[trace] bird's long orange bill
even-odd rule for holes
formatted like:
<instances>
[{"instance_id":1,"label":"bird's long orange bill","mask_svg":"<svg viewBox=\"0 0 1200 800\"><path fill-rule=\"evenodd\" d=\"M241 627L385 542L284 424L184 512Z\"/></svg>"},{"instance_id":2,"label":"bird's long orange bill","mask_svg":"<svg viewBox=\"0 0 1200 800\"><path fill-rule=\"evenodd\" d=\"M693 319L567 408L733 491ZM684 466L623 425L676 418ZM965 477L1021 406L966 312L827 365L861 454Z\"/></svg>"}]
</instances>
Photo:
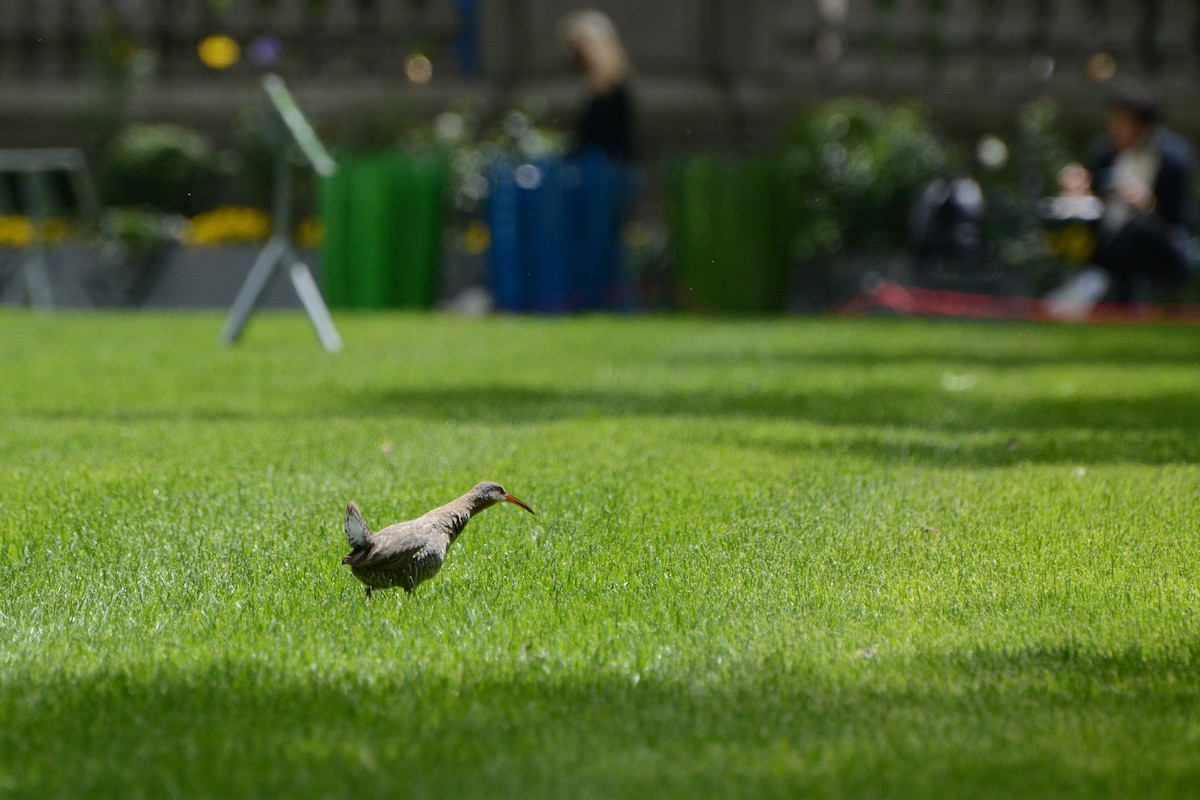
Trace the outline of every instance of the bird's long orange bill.
<instances>
[{"instance_id":1,"label":"bird's long orange bill","mask_svg":"<svg viewBox=\"0 0 1200 800\"><path fill-rule=\"evenodd\" d=\"M510 494L506 494L505 497L506 501L517 505L532 514L536 513L527 504Z\"/></svg>"}]
</instances>

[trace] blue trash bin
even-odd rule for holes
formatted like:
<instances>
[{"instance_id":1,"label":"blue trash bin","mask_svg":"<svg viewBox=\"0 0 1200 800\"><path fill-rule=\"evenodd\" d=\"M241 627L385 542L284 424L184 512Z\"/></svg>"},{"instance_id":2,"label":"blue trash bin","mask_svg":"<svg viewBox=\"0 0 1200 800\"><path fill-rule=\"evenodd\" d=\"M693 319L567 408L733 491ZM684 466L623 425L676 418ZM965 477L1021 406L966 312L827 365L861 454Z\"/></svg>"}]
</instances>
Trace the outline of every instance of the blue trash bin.
<instances>
[{"instance_id":1,"label":"blue trash bin","mask_svg":"<svg viewBox=\"0 0 1200 800\"><path fill-rule=\"evenodd\" d=\"M513 170L506 165L496 165L491 172L491 186L486 211L487 222L490 230L489 264L492 290L496 306L504 311L519 312L525 310L525 296L524 261L521 251L521 238L518 207L519 197Z\"/></svg>"},{"instance_id":2,"label":"blue trash bin","mask_svg":"<svg viewBox=\"0 0 1200 800\"><path fill-rule=\"evenodd\" d=\"M492 236L489 256L492 288L497 307L505 311L548 313L610 309L627 306L630 294L622 266L621 233L633 181L629 167L598 153L586 153L568 158L545 157L522 163L499 162L492 167L491 191L486 213Z\"/></svg>"}]
</instances>

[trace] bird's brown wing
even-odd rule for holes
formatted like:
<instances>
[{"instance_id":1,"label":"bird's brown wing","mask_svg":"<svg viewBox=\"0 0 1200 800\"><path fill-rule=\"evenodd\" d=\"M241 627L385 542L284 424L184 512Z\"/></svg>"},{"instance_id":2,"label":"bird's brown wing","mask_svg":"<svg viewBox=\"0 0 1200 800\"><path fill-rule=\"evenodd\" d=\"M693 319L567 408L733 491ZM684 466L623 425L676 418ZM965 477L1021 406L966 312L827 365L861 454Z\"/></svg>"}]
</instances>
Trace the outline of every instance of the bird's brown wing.
<instances>
[{"instance_id":1,"label":"bird's brown wing","mask_svg":"<svg viewBox=\"0 0 1200 800\"><path fill-rule=\"evenodd\" d=\"M425 549L425 542L418 540L398 544L394 542L385 541L376 542L368 547L357 548L344 558L342 563L355 567L375 569L395 569L410 561L418 554Z\"/></svg>"},{"instance_id":2,"label":"bird's brown wing","mask_svg":"<svg viewBox=\"0 0 1200 800\"><path fill-rule=\"evenodd\" d=\"M341 563L345 565L354 565L367 556L371 548L368 545L363 547L355 548L352 552L344 557Z\"/></svg>"}]
</instances>

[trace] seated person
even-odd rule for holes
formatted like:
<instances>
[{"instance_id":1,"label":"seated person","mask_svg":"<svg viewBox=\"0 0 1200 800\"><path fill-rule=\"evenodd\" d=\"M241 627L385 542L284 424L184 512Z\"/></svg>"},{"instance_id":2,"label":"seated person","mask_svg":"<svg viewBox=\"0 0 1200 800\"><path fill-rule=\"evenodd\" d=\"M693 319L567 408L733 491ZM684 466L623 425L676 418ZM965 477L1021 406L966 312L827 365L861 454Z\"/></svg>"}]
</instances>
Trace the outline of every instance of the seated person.
<instances>
[{"instance_id":1,"label":"seated person","mask_svg":"<svg viewBox=\"0 0 1200 800\"><path fill-rule=\"evenodd\" d=\"M1145 299L1148 287L1177 288L1186 282L1190 268L1189 248L1193 159L1191 149L1183 139L1159 126L1160 106L1152 94L1140 89L1129 89L1115 97L1109 111L1107 140L1091 166L1090 175L1079 165L1069 165L1060 176L1064 196L1090 190L1104 202L1095 261L1111 278L1111 297L1119 303Z\"/></svg>"}]
</instances>

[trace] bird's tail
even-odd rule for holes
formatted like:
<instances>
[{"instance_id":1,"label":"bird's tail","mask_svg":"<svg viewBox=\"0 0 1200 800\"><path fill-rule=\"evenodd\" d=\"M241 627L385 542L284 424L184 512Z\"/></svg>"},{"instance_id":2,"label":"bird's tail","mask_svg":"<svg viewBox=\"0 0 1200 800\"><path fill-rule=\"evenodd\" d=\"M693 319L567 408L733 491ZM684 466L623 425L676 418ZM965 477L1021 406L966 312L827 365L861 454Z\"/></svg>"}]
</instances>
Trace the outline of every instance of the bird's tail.
<instances>
[{"instance_id":1,"label":"bird's tail","mask_svg":"<svg viewBox=\"0 0 1200 800\"><path fill-rule=\"evenodd\" d=\"M360 510L356 503L351 501L347 507L344 529L347 540L353 548L361 548L366 546L371 532L364 521Z\"/></svg>"}]
</instances>

